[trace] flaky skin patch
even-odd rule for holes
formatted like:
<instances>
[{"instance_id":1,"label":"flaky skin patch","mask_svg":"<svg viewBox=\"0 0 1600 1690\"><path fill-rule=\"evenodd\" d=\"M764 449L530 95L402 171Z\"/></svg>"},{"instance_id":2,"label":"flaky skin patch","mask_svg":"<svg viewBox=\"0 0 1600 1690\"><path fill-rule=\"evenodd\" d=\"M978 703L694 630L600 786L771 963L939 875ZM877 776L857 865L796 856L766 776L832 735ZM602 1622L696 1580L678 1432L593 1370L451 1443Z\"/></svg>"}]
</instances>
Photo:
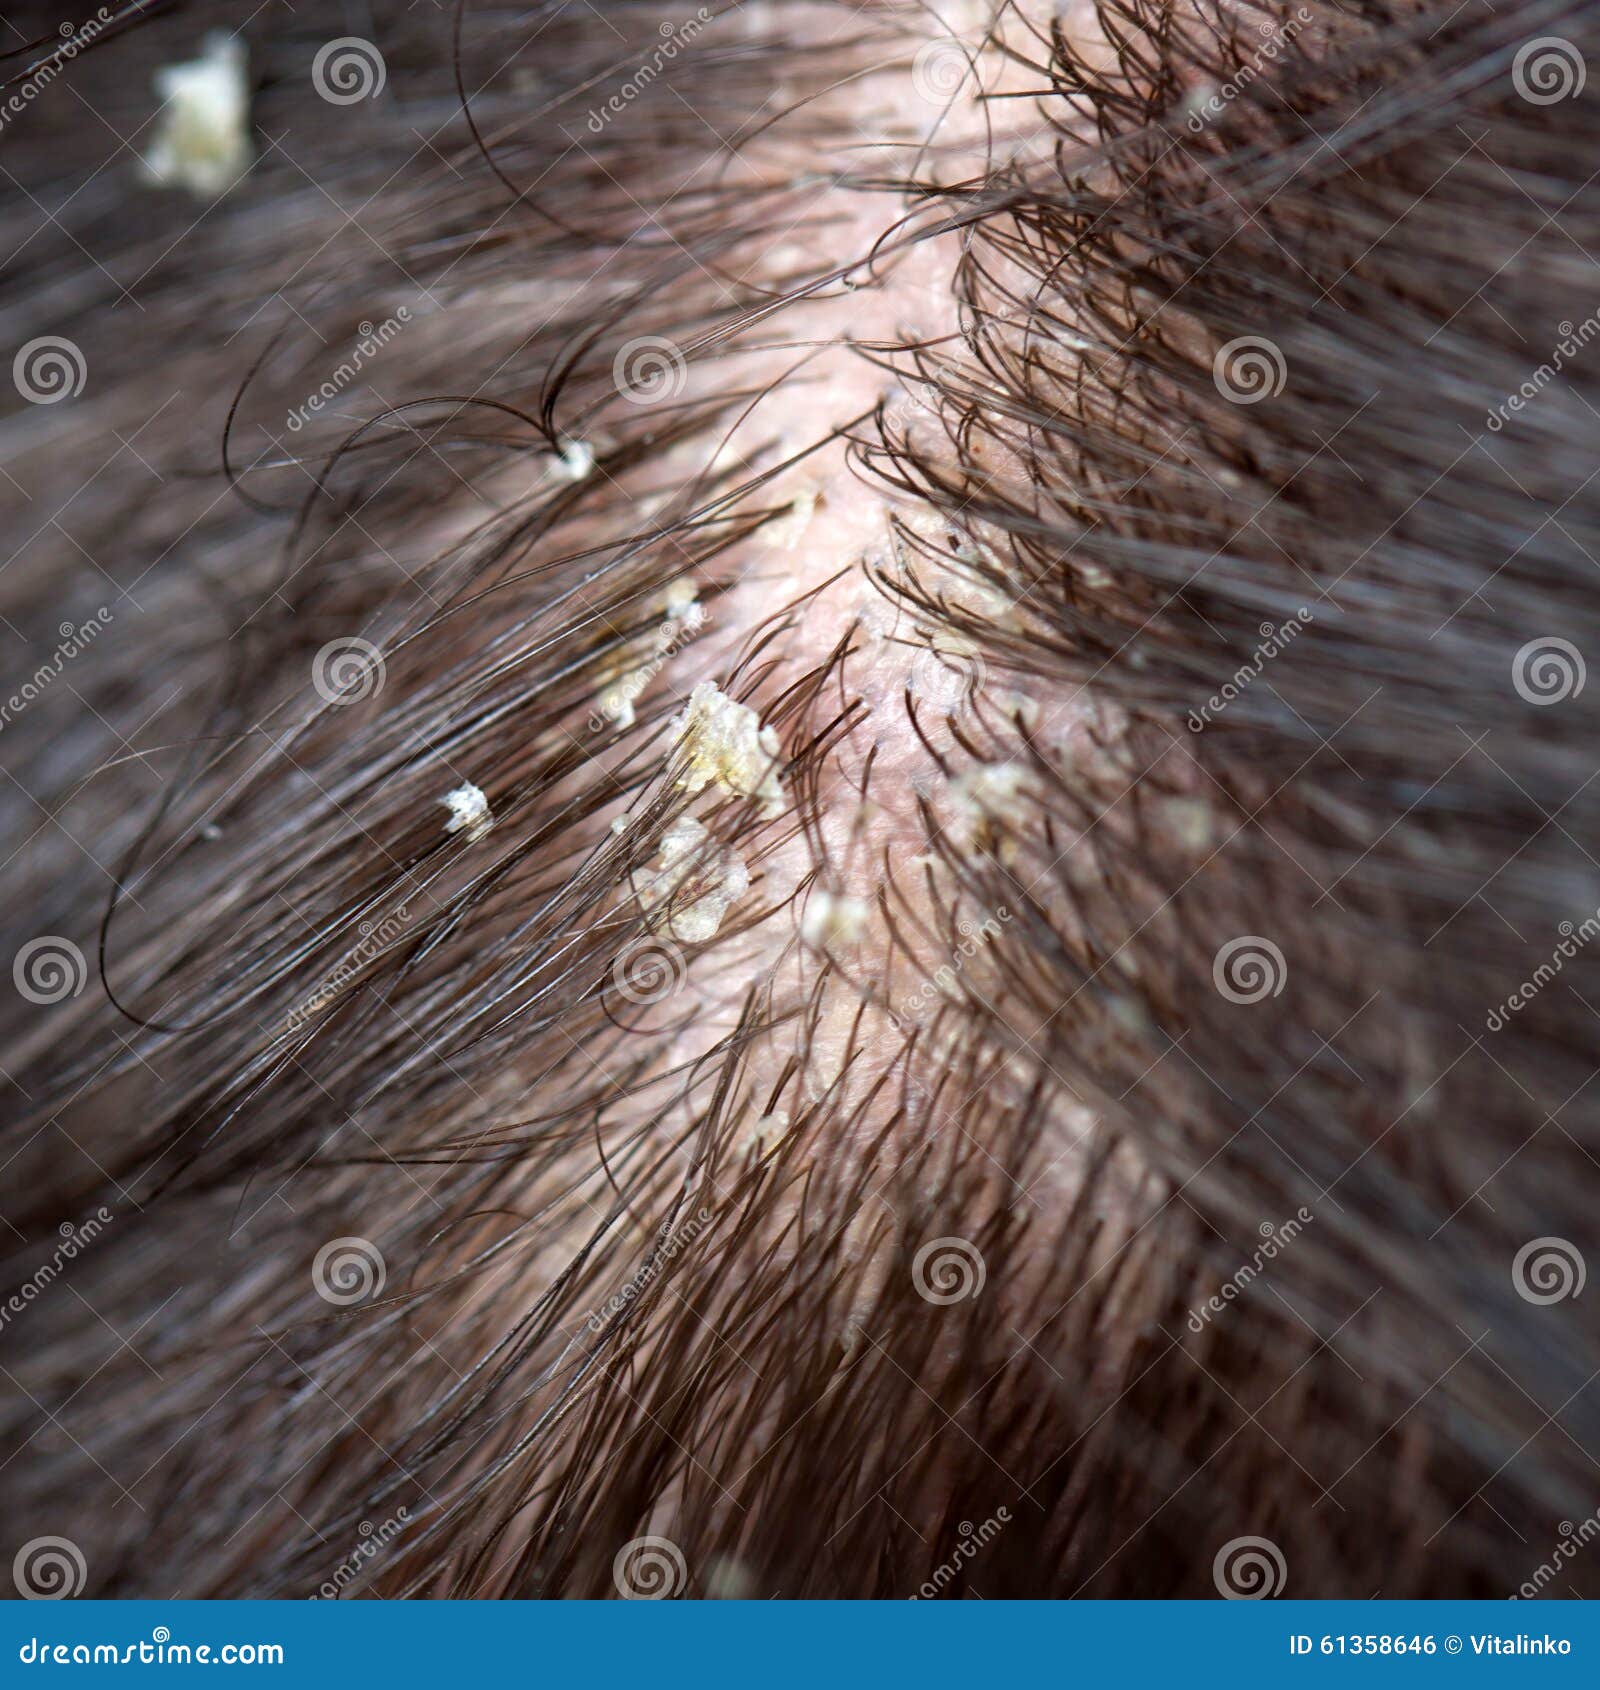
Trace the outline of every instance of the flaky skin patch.
<instances>
[{"instance_id":1,"label":"flaky skin patch","mask_svg":"<svg viewBox=\"0 0 1600 1690\"><path fill-rule=\"evenodd\" d=\"M1595 686L1544 709L1512 683L1519 652L1548 634L1597 653L1593 358L1492 428L1549 334L1584 317L1572 254L1600 250L1595 96L1531 103L1512 80L1523 27L1506 10L1315 5L1212 12L1117 0L1057 17L975 11L952 43L916 8L784 4L719 15L612 109L617 70L661 52L657 13L607 7L626 50L585 22L377 8L394 100L335 106L309 87L310 25L249 25L259 161L205 218L180 194L86 193L114 145L44 107L6 153L52 213L8 212L91 376L71 405L8 415L7 484L25 546L0 578L6 624L36 643L108 606L107 632L5 729L9 950L59 934L86 960L77 995L4 999L6 1273L30 1284L64 1233L105 1210L69 1281L3 1328L6 1529L75 1539L94 1595L320 1595L368 1524L404 1521L344 1595L617 1595L619 1556L645 1535L674 1544L688 1596L1207 1595L1228 1541L1269 1538L1297 1596L1508 1595L1590 1494L1600 1433L1595 1298L1529 1302L1511 1271L1529 1240L1588 1237L1600 1114L1590 1093L1595 955L1483 1036L1552 933L1596 909ZM157 18L85 54L79 91L123 134L147 121L150 72L193 55L189 14ZM1554 5L1547 27L1600 54L1594 7ZM951 1576L951 1545L1004 1506L1007 1528ZM663 646L663 616L694 599L706 625ZM105 275L137 290L137 338Z\"/></svg>"}]
</instances>

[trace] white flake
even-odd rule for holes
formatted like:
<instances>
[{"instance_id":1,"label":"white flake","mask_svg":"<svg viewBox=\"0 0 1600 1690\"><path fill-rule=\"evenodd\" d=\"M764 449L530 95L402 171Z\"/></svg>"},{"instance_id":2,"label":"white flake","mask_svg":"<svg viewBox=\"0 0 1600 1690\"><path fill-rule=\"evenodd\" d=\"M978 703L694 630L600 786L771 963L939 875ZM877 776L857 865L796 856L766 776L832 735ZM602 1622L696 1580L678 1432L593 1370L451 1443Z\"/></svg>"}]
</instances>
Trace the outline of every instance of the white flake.
<instances>
[{"instance_id":1,"label":"white flake","mask_svg":"<svg viewBox=\"0 0 1600 1690\"><path fill-rule=\"evenodd\" d=\"M447 793L440 802L451 812L444 831L451 834L464 831L467 842L476 842L486 835L493 826L493 819L486 796L476 785L466 784Z\"/></svg>"},{"instance_id":2,"label":"white flake","mask_svg":"<svg viewBox=\"0 0 1600 1690\"><path fill-rule=\"evenodd\" d=\"M152 82L163 103L157 133L143 161L147 175L161 185L183 187L204 198L222 193L244 173L254 157L250 138L248 54L244 41L219 31L205 36L200 58L160 68Z\"/></svg>"},{"instance_id":3,"label":"white flake","mask_svg":"<svg viewBox=\"0 0 1600 1690\"><path fill-rule=\"evenodd\" d=\"M852 942L860 937L868 912L868 906L863 900L835 895L815 888L808 896L801 922L801 936L806 943L816 949L826 950L832 945Z\"/></svg>"},{"instance_id":4,"label":"white flake","mask_svg":"<svg viewBox=\"0 0 1600 1690\"><path fill-rule=\"evenodd\" d=\"M564 479L575 482L585 480L593 471L595 460L594 447L587 442L569 439L561 443L558 461L558 472Z\"/></svg>"}]
</instances>

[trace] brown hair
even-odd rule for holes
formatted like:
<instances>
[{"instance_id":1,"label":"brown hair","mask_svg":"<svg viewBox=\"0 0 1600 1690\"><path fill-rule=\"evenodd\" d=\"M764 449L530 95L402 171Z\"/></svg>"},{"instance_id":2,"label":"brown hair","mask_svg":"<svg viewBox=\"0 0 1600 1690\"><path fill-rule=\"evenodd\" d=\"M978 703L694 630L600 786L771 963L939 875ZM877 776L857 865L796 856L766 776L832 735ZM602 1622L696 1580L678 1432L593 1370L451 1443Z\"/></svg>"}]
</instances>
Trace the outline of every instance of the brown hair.
<instances>
[{"instance_id":1,"label":"brown hair","mask_svg":"<svg viewBox=\"0 0 1600 1690\"><path fill-rule=\"evenodd\" d=\"M65 337L89 373L72 407L15 406L7 473L27 539L0 582L6 626L36 648L100 619L1 730L17 993L2 995L7 1154L4 1490L14 1537L69 1536L94 1594L763 1595L1203 1595L1226 1586L1242 1554L1289 1596L1596 1594L1592 1558L1554 1553L1595 1506L1594 1300L1579 1298L1596 1161L1593 789L1596 511L1591 457L1595 94L1576 71L1600 41L1594 6L1168 5L1098 0L1093 30L1000 11L988 37L1045 127L1017 146L861 141L847 114L928 62L919 11L726 8L669 58L655 11L608 4L604 20L378 9L389 100L347 109L306 89L316 36L298 19L250 24L259 164L215 207L131 195L75 101L131 134L150 69L185 52L193 20L107 32L14 138L9 338ZM702 864L735 849L755 880L713 941L678 940L636 893L686 806L680 698L661 687L594 731L595 697L650 653L672 583L694 579L709 619L789 505L768 491L816 441L717 451L741 417L805 382L804 347L748 391L737 354L786 343L785 314L876 282L933 242L955 248L959 338L860 345L897 399L843 423L859 469L912 512L866 569L905 627L981 677L948 709L907 692L897 730L920 771L894 798L859 691L874 652L862 625L820 650L801 639L831 564L784 583L720 683L778 735L785 813L733 791L700 808ZM890 964L749 967L844 856L823 817L878 797L904 811L924 854L882 862L872 906ZM815 208L819 168L833 197L890 207L869 251ZM1012 784L963 831L945 790L998 763ZM486 794L494 829L466 850L438 801L466 784ZM1071 755L1037 728L1030 697L1072 717Z\"/></svg>"}]
</instances>

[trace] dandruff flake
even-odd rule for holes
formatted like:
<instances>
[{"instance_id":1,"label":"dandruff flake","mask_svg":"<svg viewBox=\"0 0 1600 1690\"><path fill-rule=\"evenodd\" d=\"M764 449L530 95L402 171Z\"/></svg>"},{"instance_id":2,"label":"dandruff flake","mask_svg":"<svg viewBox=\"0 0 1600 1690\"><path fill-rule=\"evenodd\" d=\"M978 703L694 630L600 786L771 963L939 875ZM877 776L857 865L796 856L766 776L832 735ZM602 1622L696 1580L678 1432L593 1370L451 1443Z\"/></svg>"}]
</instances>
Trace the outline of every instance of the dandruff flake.
<instances>
[{"instance_id":1,"label":"dandruff flake","mask_svg":"<svg viewBox=\"0 0 1600 1690\"><path fill-rule=\"evenodd\" d=\"M701 682L693 689L686 709L674 724L678 745L687 766L681 783L691 795L714 783L730 794L756 800L768 818L779 815L787 802L778 766L782 754L775 729L760 724L756 711L727 697L713 682Z\"/></svg>"},{"instance_id":2,"label":"dandruff flake","mask_svg":"<svg viewBox=\"0 0 1600 1690\"><path fill-rule=\"evenodd\" d=\"M486 795L477 785L466 784L446 794L440 802L451 813L445 823L445 832L450 833L464 832L467 842L475 842L488 833L493 825L493 818Z\"/></svg>"}]
</instances>

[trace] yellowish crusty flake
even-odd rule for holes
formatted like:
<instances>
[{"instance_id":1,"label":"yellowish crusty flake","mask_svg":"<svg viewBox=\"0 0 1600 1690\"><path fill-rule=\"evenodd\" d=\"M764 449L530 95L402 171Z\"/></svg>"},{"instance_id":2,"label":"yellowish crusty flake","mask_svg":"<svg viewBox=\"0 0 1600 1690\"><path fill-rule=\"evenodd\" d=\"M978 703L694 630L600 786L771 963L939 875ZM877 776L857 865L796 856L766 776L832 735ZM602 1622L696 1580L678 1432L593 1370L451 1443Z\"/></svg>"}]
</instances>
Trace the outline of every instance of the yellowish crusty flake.
<instances>
[{"instance_id":1,"label":"yellowish crusty flake","mask_svg":"<svg viewBox=\"0 0 1600 1690\"><path fill-rule=\"evenodd\" d=\"M670 583L664 592L662 602L669 616L681 620L690 628L698 627L705 614L697 604L699 589L698 584L692 576L680 576Z\"/></svg>"},{"instance_id":2,"label":"yellowish crusty flake","mask_svg":"<svg viewBox=\"0 0 1600 1690\"><path fill-rule=\"evenodd\" d=\"M1014 836L1022 830L1028 819L1034 787L1032 771L1020 762L981 763L958 774L950 785L957 814L969 843L999 849L1008 856L1015 851Z\"/></svg>"},{"instance_id":3,"label":"yellowish crusty flake","mask_svg":"<svg viewBox=\"0 0 1600 1690\"><path fill-rule=\"evenodd\" d=\"M753 1123L747 1123L735 1137L732 1148L761 1156L773 1149L787 1136L791 1123L791 1116L782 1110L760 1116Z\"/></svg>"},{"instance_id":4,"label":"yellowish crusty flake","mask_svg":"<svg viewBox=\"0 0 1600 1690\"><path fill-rule=\"evenodd\" d=\"M635 703L672 655L700 630L707 618L706 610L698 602L698 586L692 577L680 577L668 586L659 601L666 618L653 636L651 659L619 674L614 668L599 696L599 710L622 730L632 727L636 720Z\"/></svg>"},{"instance_id":5,"label":"yellowish crusty flake","mask_svg":"<svg viewBox=\"0 0 1600 1690\"><path fill-rule=\"evenodd\" d=\"M808 486L802 488L791 501L786 514L774 522L768 530L768 544L791 552L796 549L813 519L820 500L820 494L815 487Z\"/></svg>"},{"instance_id":6,"label":"yellowish crusty flake","mask_svg":"<svg viewBox=\"0 0 1600 1690\"><path fill-rule=\"evenodd\" d=\"M1007 690L1001 693L997 702L1004 714L1018 722L1024 731L1031 734L1038 728L1041 718L1041 709L1036 699L1016 690Z\"/></svg>"},{"instance_id":7,"label":"yellowish crusty flake","mask_svg":"<svg viewBox=\"0 0 1600 1690\"><path fill-rule=\"evenodd\" d=\"M153 86L163 102L156 136L143 161L147 176L161 185L181 187L207 199L226 190L245 172L254 157L250 138L248 56L244 41L219 31L206 36L200 58L159 69Z\"/></svg>"},{"instance_id":8,"label":"yellowish crusty flake","mask_svg":"<svg viewBox=\"0 0 1600 1690\"><path fill-rule=\"evenodd\" d=\"M744 862L733 848L717 845L702 823L686 816L674 822L662 836L658 866L635 876L635 890L652 926L664 926L673 938L688 943L703 943L716 935L730 906L749 889L750 878Z\"/></svg>"},{"instance_id":9,"label":"yellowish crusty flake","mask_svg":"<svg viewBox=\"0 0 1600 1690\"><path fill-rule=\"evenodd\" d=\"M714 783L730 794L758 801L767 817L777 816L784 809L786 798L778 768L781 752L776 730L760 724L756 711L727 697L713 682L701 682L692 690L686 710L674 723L678 745L687 762L682 784L691 795Z\"/></svg>"},{"instance_id":10,"label":"yellowish crusty flake","mask_svg":"<svg viewBox=\"0 0 1600 1690\"><path fill-rule=\"evenodd\" d=\"M1180 797L1167 800L1160 809L1161 818L1175 840L1184 849L1196 853L1209 849L1213 843L1215 832L1215 816L1211 804L1203 797Z\"/></svg>"}]
</instances>

